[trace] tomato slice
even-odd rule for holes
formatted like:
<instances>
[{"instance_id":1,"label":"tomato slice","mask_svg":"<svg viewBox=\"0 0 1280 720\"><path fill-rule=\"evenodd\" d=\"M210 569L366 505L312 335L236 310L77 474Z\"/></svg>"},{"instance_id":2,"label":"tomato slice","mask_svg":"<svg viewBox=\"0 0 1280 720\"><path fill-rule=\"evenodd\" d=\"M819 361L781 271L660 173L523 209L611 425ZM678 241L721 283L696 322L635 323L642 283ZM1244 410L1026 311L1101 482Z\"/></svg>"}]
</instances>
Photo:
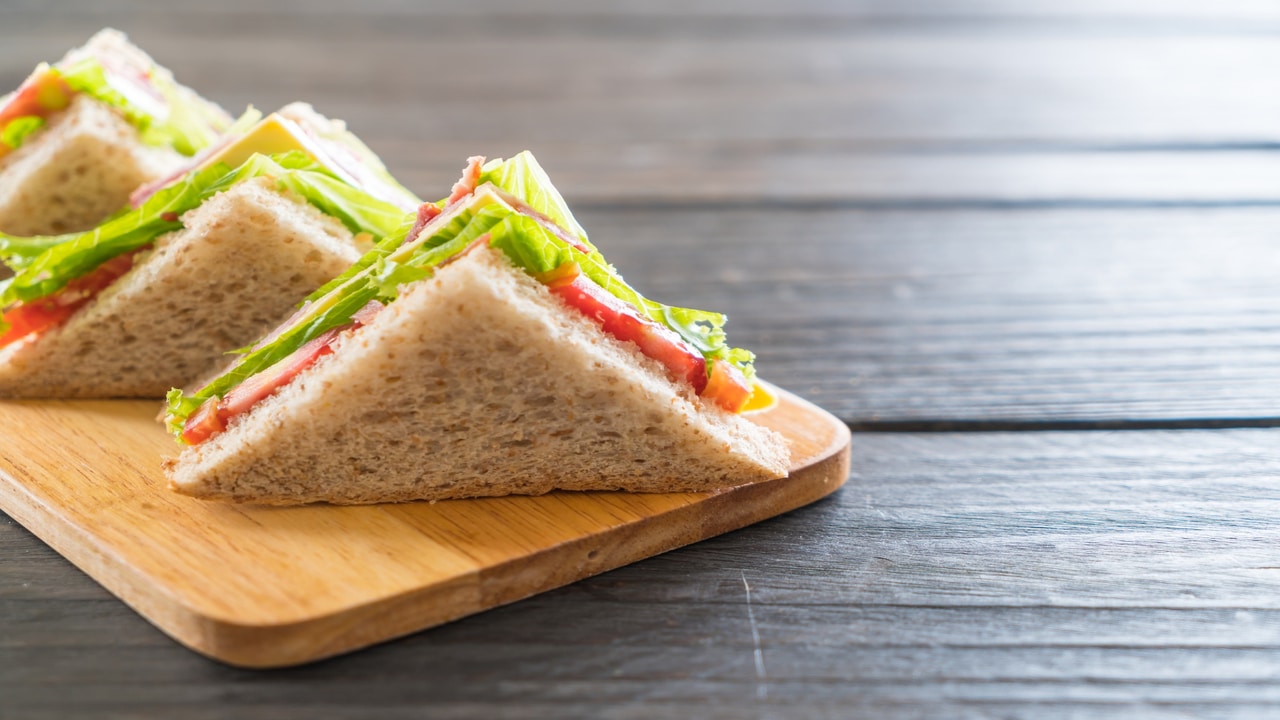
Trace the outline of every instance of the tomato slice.
<instances>
[{"instance_id":1,"label":"tomato slice","mask_svg":"<svg viewBox=\"0 0 1280 720\"><path fill-rule=\"evenodd\" d=\"M0 348L31 334L42 332L62 324L74 313L93 299L98 293L132 268L137 250L107 261L86 275L71 281L61 290L49 296L17 305L3 314L3 321L10 326L0 337Z\"/></svg>"},{"instance_id":2,"label":"tomato slice","mask_svg":"<svg viewBox=\"0 0 1280 720\"><path fill-rule=\"evenodd\" d=\"M6 106L0 110L0 128L18 118L32 116L46 118L53 113L65 109L69 104L74 92L57 73L50 71L35 78L28 84L15 93Z\"/></svg>"},{"instance_id":3,"label":"tomato slice","mask_svg":"<svg viewBox=\"0 0 1280 720\"><path fill-rule=\"evenodd\" d=\"M74 308L60 307L42 300L18 306L3 315L3 319L9 328L0 335L0 347L6 346L31 334L45 331L62 323L74 312Z\"/></svg>"},{"instance_id":4,"label":"tomato slice","mask_svg":"<svg viewBox=\"0 0 1280 720\"><path fill-rule=\"evenodd\" d=\"M726 410L736 413L742 412L752 394L751 386L742 373L736 367L724 360L717 359L713 362L710 377L706 385L705 391L702 396L714 402Z\"/></svg>"},{"instance_id":5,"label":"tomato slice","mask_svg":"<svg viewBox=\"0 0 1280 720\"><path fill-rule=\"evenodd\" d=\"M707 384L706 362L702 355L691 347L675 332L641 315L629 304L615 297L583 275L574 274L562 266L550 272L558 274L550 279L554 284L547 286L550 291L584 314L600 322L604 330L620 340L634 342L645 355L661 363L675 376L690 383L700 395Z\"/></svg>"},{"instance_id":6,"label":"tomato slice","mask_svg":"<svg viewBox=\"0 0 1280 720\"><path fill-rule=\"evenodd\" d=\"M188 417L181 434L182 439L189 444L196 445L225 429L225 423L218 410L219 400L215 397L208 400Z\"/></svg>"}]
</instances>

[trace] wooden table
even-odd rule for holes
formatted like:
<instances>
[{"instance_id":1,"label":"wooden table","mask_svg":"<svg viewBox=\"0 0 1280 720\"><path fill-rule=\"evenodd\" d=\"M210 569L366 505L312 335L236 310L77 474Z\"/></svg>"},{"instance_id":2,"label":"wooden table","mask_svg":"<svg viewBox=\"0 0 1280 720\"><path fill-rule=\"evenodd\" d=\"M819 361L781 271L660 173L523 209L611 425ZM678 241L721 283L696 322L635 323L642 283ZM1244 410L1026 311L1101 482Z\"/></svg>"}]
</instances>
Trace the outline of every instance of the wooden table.
<instances>
[{"instance_id":1,"label":"wooden table","mask_svg":"<svg viewBox=\"0 0 1280 720\"><path fill-rule=\"evenodd\" d=\"M500 2L439 3L432 11L402 0L166 3L164 13L124 0L60 3L14 0L0 5L0 88L105 24L118 25L200 91L230 107L304 99L349 122L414 190L440 196L469 154L534 149L600 244L638 287L667 302L729 310L731 338L758 351L764 375L835 412L854 429L854 473L844 491L809 508L491 612L346 657L292 670L253 673L212 663L176 645L13 522L0 516L0 718L338 718L1243 717L1268 716L1280 701L1280 342L1280 8L1260 2L978 0L881 2L683 0L610 5L568 0L513 12Z\"/></svg>"}]
</instances>

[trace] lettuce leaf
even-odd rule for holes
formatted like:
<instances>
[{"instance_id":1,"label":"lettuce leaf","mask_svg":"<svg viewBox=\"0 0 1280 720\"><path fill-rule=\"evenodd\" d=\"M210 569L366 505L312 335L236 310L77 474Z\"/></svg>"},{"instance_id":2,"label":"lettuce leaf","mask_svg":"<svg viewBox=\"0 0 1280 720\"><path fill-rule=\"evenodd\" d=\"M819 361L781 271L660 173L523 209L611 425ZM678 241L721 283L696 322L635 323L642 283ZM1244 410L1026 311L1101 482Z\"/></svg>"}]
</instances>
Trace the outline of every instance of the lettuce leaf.
<instances>
[{"instance_id":1,"label":"lettuce leaf","mask_svg":"<svg viewBox=\"0 0 1280 720\"><path fill-rule=\"evenodd\" d=\"M225 131L234 124L220 108L200 98L193 92L183 89L165 73L152 74L152 84L164 97L169 112L166 117L149 125L141 134L143 142L155 146L168 146L181 154L189 157L214 144ZM262 115L251 107L245 111L253 118L250 122L255 122Z\"/></svg>"},{"instance_id":2,"label":"lettuce leaf","mask_svg":"<svg viewBox=\"0 0 1280 720\"><path fill-rule=\"evenodd\" d=\"M544 272L557 266L549 263L576 260L590 279L619 299L630 304L651 320L666 325L703 354L709 360L724 358L740 368L750 381L754 376L753 355L745 350L733 353L726 343L723 327L727 319L723 314L708 311L670 307L647 299L630 287L619 273L587 239L586 233L573 217L563 198L530 152L525 151L509 159L488 161L482 169L480 183L489 182L513 195L577 236L590 251L586 260L579 255L554 254L542 257L526 256L519 259L511 253L531 249L512 246L504 249L516 264L534 273ZM545 246L542 253L550 252Z\"/></svg>"},{"instance_id":3,"label":"lettuce leaf","mask_svg":"<svg viewBox=\"0 0 1280 720\"><path fill-rule=\"evenodd\" d=\"M568 206L532 153L526 150L508 159L495 159L488 162L482 167L478 185L488 182L527 203L530 207L546 216L562 228L576 235L584 245L593 249L586 232L576 220Z\"/></svg>"},{"instance_id":4,"label":"lettuce leaf","mask_svg":"<svg viewBox=\"0 0 1280 720\"><path fill-rule=\"evenodd\" d=\"M38 116L22 116L11 121L0 130L0 143L11 149L15 149L21 146L27 138L45 126L46 120Z\"/></svg>"},{"instance_id":5,"label":"lettuce leaf","mask_svg":"<svg viewBox=\"0 0 1280 720\"><path fill-rule=\"evenodd\" d=\"M235 170L221 163L191 172L175 183L158 191L137 209L123 212L92 231L70 236L19 238L0 234L0 253L17 273L0 285L0 308L49 296L112 258L151 244L162 234L184 227L180 216L219 193L249 178L264 176L273 178L280 189L296 193L309 203L341 221L353 234L367 233L380 240L404 225L404 212L336 179L331 172L304 153L296 151L272 156L256 154Z\"/></svg>"},{"instance_id":6,"label":"lettuce leaf","mask_svg":"<svg viewBox=\"0 0 1280 720\"><path fill-rule=\"evenodd\" d=\"M79 233L72 233L63 235L47 236L17 237L0 234L0 261L16 272L23 269L50 248L70 241L79 237Z\"/></svg>"},{"instance_id":7,"label":"lettuce leaf","mask_svg":"<svg viewBox=\"0 0 1280 720\"><path fill-rule=\"evenodd\" d=\"M86 94L118 110L139 132L143 142L153 146L169 147L186 156L191 156L213 143L231 125L231 120L216 106L181 88L164 72L152 72L149 77L151 86L162 95L167 112L160 115L150 112L129 99L112 84L99 60L90 57L82 59L54 69L73 91Z\"/></svg>"},{"instance_id":8,"label":"lettuce leaf","mask_svg":"<svg viewBox=\"0 0 1280 720\"><path fill-rule=\"evenodd\" d=\"M350 185L333 175L319 163L313 162L303 171L283 174L278 176L279 187L293 191L326 214L339 219L354 234L368 232L380 239L397 231L403 223L407 213L397 206L378 199Z\"/></svg>"},{"instance_id":9,"label":"lettuce leaf","mask_svg":"<svg viewBox=\"0 0 1280 720\"><path fill-rule=\"evenodd\" d=\"M724 334L725 315L713 312L668 306L647 299L631 288L594 247L586 243L584 233L532 155L526 152L508 161L498 160L487 163L482 171L480 188L467 199L450 207L415 238L407 237L416 219L410 215L396 233L388 236L344 273L311 295L296 315L248 352L222 375L190 396L177 389L170 393L166 420L171 431L179 436L187 417L211 398L223 397L245 380L279 362L307 342L332 329L349 324L351 317L371 300L393 301L405 285L431 276L436 268L487 234L489 246L503 251L515 265L532 274L547 272L569 261L576 261L590 279L643 314L673 330L709 360L724 359L740 368L750 381L754 376L753 353L728 346ZM570 231L590 253L573 246L543 220L528 214L517 205L525 204ZM485 191L488 182L504 192ZM508 202L503 193L513 196L518 203Z\"/></svg>"}]
</instances>

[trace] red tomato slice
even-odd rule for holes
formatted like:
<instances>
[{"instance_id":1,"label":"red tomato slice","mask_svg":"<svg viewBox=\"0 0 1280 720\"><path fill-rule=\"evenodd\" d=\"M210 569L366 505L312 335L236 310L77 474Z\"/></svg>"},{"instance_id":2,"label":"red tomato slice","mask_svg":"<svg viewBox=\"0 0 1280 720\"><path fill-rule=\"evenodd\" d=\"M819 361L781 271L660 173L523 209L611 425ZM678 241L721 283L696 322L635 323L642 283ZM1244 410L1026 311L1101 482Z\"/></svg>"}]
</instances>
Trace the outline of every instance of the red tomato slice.
<instances>
[{"instance_id":1,"label":"red tomato slice","mask_svg":"<svg viewBox=\"0 0 1280 720\"><path fill-rule=\"evenodd\" d=\"M225 429L225 423L218 411L218 398L211 398L198 409L188 417L181 434L182 439L188 443L194 445L202 442Z\"/></svg>"},{"instance_id":2,"label":"red tomato slice","mask_svg":"<svg viewBox=\"0 0 1280 720\"><path fill-rule=\"evenodd\" d=\"M85 276L73 280L65 287L52 295L29 302L19 304L3 314L3 321L11 326L0 336L0 348L31 334L41 332L62 324L75 312L93 299L98 293L132 268L137 250L107 261Z\"/></svg>"},{"instance_id":3,"label":"red tomato slice","mask_svg":"<svg viewBox=\"0 0 1280 720\"><path fill-rule=\"evenodd\" d=\"M53 113L66 108L74 92L56 73L48 72L38 77L15 93L6 106L0 110L0 128L21 117L34 116L46 118Z\"/></svg>"},{"instance_id":4,"label":"red tomato slice","mask_svg":"<svg viewBox=\"0 0 1280 720\"><path fill-rule=\"evenodd\" d=\"M568 304L601 323L604 330L620 340L636 343L645 355L660 362L677 377L690 383L700 395L707 384L706 363L704 358L673 331L642 316L630 305L616 298L580 273L567 280L560 278L557 285L547 287L551 292L559 296Z\"/></svg>"},{"instance_id":5,"label":"red tomato slice","mask_svg":"<svg viewBox=\"0 0 1280 720\"><path fill-rule=\"evenodd\" d=\"M711 372L703 397L716 403L726 410L736 413L741 412L745 406L752 393L750 384L739 370L731 364L723 360L714 360Z\"/></svg>"},{"instance_id":6,"label":"red tomato slice","mask_svg":"<svg viewBox=\"0 0 1280 720\"><path fill-rule=\"evenodd\" d=\"M20 305L4 314L3 319L9 327L0 337L0 347L3 347L34 333L38 333L61 324L74 312L76 308L53 305L46 298L35 302Z\"/></svg>"}]
</instances>

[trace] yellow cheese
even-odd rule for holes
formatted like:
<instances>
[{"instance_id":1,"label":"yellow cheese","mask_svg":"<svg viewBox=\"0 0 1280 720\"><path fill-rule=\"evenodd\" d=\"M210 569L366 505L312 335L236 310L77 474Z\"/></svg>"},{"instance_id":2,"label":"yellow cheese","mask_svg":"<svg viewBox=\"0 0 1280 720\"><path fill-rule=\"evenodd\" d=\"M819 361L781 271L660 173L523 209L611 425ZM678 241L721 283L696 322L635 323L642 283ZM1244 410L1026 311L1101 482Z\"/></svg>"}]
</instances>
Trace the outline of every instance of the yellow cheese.
<instances>
[{"instance_id":1,"label":"yellow cheese","mask_svg":"<svg viewBox=\"0 0 1280 720\"><path fill-rule=\"evenodd\" d=\"M260 121L245 134L203 160L200 165L205 168L221 161L231 168L239 167L255 153L267 155L296 151L303 151L315 158L318 154L312 141L307 138L303 130L294 122L275 113L273 113Z\"/></svg>"}]
</instances>

